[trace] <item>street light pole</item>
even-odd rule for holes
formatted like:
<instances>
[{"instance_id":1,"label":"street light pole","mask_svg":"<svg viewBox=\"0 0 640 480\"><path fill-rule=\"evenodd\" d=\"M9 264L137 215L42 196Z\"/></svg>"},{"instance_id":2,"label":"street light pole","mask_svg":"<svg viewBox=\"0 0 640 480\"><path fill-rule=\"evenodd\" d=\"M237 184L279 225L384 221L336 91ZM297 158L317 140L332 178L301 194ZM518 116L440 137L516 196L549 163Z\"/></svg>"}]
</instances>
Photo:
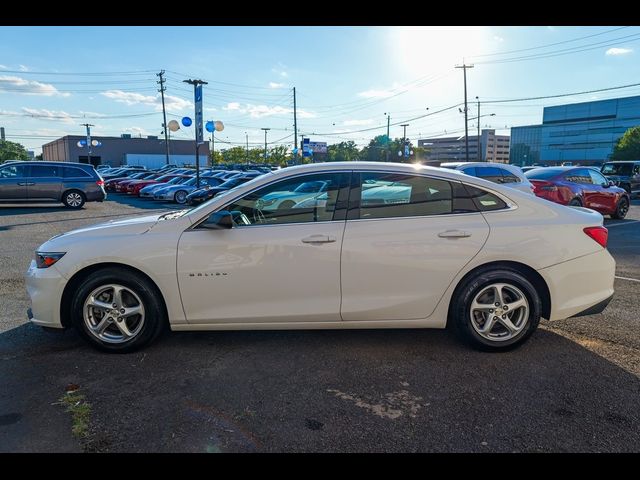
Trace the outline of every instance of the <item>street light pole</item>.
<instances>
[{"instance_id":1,"label":"street light pole","mask_svg":"<svg viewBox=\"0 0 640 480\"><path fill-rule=\"evenodd\" d=\"M264 162L266 165L267 161L267 132L271 129L269 128L261 128L265 133L264 153Z\"/></svg>"},{"instance_id":2,"label":"street light pole","mask_svg":"<svg viewBox=\"0 0 640 480\"><path fill-rule=\"evenodd\" d=\"M249 164L249 149L248 138L248 134L249 133L245 132L246 140L246 163Z\"/></svg>"},{"instance_id":3,"label":"street light pole","mask_svg":"<svg viewBox=\"0 0 640 480\"><path fill-rule=\"evenodd\" d=\"M476 96L477 104L477 114L478 118L477 123L477 151L478 161L481 162L483 157L481 153L480 127L480 103L479 98L480 97Z\"/></svg>"},{"instance_id":4,"label":"street light pole","mask_svg":"<svg viewBox=\"0 0 640 480\"><path fill-rule=\"evenodd\" d=\"M403 158L407 158L408 157L407 153L406 142L406 127L410 124L403 124L401 125L403 128L403 142L402 146L403 150L402 152Z\"/></svg>"},{"instance_id":5,"label":"street light pole","mask_svg":"<svg viewBox=\"0 0 640 480\"><path fill-rule=\"evenodd\" d=\"M464 84L464 98L465 98L464 102L465 108L464 106L465 122L465 142L466 150L465 154L466 162L469 162L469 151L468 128L468 118L467 95L467 87L466 74L466 70L473 67L473 65L467 65L463 63L463 65L458 65L454 68L463 68Z\"/></svg>"},{"instance_id":6,"label":"street light pole","mask_svg":"<svg viewBox=\"0 0 640 480\"><path fill-rule=\"evenodd\" d=\"M390 141L389 134L390 136L390 114L385 112L385 114L387 117L387 142L386 155L386 159L387 163L389 161Z\"/></svg>"},{"instance_id":7,"label":"street light pole","mask_svg":"<svg viewBox=\"0 0 640 480\"><path fill-rule=\"evenodd\" d=\"M198 98L198 86L208 84L206 81L189 79L182 82L194 85L195 122L196 146L195 154L196 152L196 188L200 188L200 171L199 152L200 142L203 142L202 127L202 97Z\"/></svg>"},{"instance_id":8,"label":"street light pole","mask_svg":"<svg viewBox=\"0 0 640 480\"><path fill-rule=\"evenodd\" d=\"M86 123L85 124L81 124L81 125L86 127L86 138L88 153L88 164L91 165L91 157L92 149L91 140L90 127L95 125Z\"/></svg>"}]
</instances>

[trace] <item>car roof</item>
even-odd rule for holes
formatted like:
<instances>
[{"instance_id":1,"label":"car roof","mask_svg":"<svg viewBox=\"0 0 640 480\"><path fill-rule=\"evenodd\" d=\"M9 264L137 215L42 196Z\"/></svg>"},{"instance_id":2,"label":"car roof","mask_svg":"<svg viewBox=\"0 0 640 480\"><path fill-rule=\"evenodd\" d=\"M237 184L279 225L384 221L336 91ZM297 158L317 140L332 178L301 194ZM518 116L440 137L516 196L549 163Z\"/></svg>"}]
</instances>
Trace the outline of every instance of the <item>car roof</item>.
<instances>
[{"instance_id":1,"label":"car roof","mask_svg":"<svg viewBox=\"0 0 640 480\"><path fill-rule=\"evenodd\" d=\"M610 161L606 161L605 164L633 164L640 163L640 160L614 160Z\"/></svg>"}]
</instances>

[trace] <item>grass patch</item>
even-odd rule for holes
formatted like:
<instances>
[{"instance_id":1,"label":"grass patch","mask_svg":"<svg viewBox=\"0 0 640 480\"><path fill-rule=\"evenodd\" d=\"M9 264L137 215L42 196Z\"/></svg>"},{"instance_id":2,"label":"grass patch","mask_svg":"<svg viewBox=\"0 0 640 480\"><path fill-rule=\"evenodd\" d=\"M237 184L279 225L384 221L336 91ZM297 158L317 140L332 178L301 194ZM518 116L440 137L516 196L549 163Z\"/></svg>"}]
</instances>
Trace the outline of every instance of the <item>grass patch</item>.
<instances>
[{"instance_id":1,"label":"grass patch","mask_svg":"<svg viewBox=\"0 0 640 480\"><path fill-rule=\"evenodd\" d=\"M67 392L64 396L59 399L59 403L66 406L66 411L72 414L72 434L83 441L87 436L89 432L89 422L91 411L91 404L87 402L85 396L81 394L77 390Z\"/></svg>"}]
</instances>

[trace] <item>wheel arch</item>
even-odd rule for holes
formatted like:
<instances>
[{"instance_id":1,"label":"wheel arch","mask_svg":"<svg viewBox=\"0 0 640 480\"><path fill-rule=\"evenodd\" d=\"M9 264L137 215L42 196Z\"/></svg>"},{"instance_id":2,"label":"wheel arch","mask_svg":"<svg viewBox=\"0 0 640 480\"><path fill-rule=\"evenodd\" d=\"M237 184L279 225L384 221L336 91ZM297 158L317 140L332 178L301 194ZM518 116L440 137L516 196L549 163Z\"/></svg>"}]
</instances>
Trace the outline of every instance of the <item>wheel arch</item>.
<instances>
[{"instance_id":1,"label":"wheel arch","mask_svg":"<svg viewBox=\"0 0 640 480\"><path fill-rule=\"evenodd\" d=\"M70 319L71 317L71 306L73 294L86 278L91 274L97 271L107 268L117 268L141 275L147 279L155 290L160 301L165 314L165 318L168 319L168 311L165 299L160 289L154 280L142 270L128 265L115 262L105 262L87 266L75 273L66 284L63 291L60 304L60 321L64 328L72 326Z\"/></svg>"},{"instance_id":2,"label":"wheel arch","mask_svg":"<svg viewBox=\"0 0 640 480\"><path fill-rule=\"evenodd\" d=\"M448 325L453 303L461 287L468 279L482 270L502 268L508 268L516 271L526 277L534 286L540 295L542 305L541 316L548 319L551 314L551 298L550 291L546 282L542 276L533 268L525 264L514 261L493 261L475 267L464 275L458 282L450 298L447 320Z\"/></svg>"}]
</instances>

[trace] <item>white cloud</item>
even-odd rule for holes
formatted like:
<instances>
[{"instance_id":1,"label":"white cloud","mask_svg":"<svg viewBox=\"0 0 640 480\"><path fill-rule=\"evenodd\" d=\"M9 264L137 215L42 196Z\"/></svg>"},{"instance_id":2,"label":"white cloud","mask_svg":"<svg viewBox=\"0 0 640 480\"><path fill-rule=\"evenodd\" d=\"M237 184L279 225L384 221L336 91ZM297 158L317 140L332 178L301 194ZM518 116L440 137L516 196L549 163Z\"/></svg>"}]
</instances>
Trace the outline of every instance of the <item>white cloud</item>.
<instances>
[{"instance_id":1,"label":"white cloud","mask_svg":"<svg viewBox=\"0 0 640 480\"><path fill-rule=\"evenodd\" d=\"M497 35L494 35L493 39L498 42L503 42L504 40L504 38Z\"/></svg>"},{"instance_id":2,"label":"white cloud","mask_svg":"<svg viewBox=\"0 0 640 480\"><path fill-rule=\"evenodd\" d=\"M363 119L357 120L359 119L354 119L352 120L345 120L343 123L344 126L359 126L370 125L373 123L373 119Z\"/></svg>"},{"instance_id":3,"label":"white cloud","mask_svg":"<svg viewBox=\"0 0 640 480\"><path fill-rule=\"evenodd\" d=\"M286 85L284 83L270 82L269 83L269 88L276 89L285 88Z\"/></svg>"},{"instance_id":4,"label":"white cloud","mask_svg":"<svg viewBox=\"0 0 640 480\"><path fill-rule=\"evenodd\" d=\"M2 64L0 64L0 69L8 69L8 67Z\"/></svg>"},{"instance_id":5,"label":"white cloud","mask_svg":"<svg viewBox=\"0 0 640 480\"><path fill-rule=\"evenodd\" d=\"M24 107L22 109L23 112L36 118L53 121L60 121L66 123L74 123L75 121L70 114L64 111L60 110L37 109Z\"/></svg>"},{"instance_id":6,"label":"white cloud","mask_svg":"<svg viewBox=\"0 0 640 480\"><path fill-rule=\"evenodd\" d=\"M610 56L615 56L627 54L633 52L633 49L627 48L614 48L616 47L606 50L605 55Z\"/></svg>"},{"instance_id":7,"label":"white cloud","mask_svg":"<svg viewBox=\"0 0 640 480\"><path fill-rule=\"evenodd\" d=\"M53 85L30 80L15 76L0 76L0 92L25 94L30 95L57 96L69 97L70 93L63 93L57 90Z\"/></svg>"},{"instance_id":8,"label":"white cloud","mask_svg":"<svg viewBox=\"0 0 640 480\"><path fill-rule=\"evenodd\" d=\"M29 71L29 68L27 66L20 64L19 66L19 70L23 72L25 72Z\"/></svg>"},{"instance_id":9,"label":"white cloud","mask_svg":"<svg viewBox=\"0 0 640 480\"><path fill-rule=\"evenodd\" d=\"M280 106L273 106L249 104L242 105L238 102L230 102L222 109L228 111L235 111L242 114L247 114L253 118L260 118L274 115L285 114L293 114L293 109ZM302 109L298 109L297 114L299 118L315 118L317 114Z\"/></svg>"},{"instance_id":10,"label":"white cloud","mask_svg":"<svg viewBox=\"0 0 640 480\"><path fill-rule=\"evenodd\" d=\"M282 62L278 62L278 66L271 69L272 72L275 73L284 78L288 77L288 72L286 71L287 67Z\"/></svg>"},{"instance_id":11,"label":"white cloud","mask_svg":"<svg viewBox=\"0 0 640 480\"><path fill-rule=\"evenodd\" d=\"M144 136L153 135L155 134L149 132L149 131L142 127L132 126L134 127L128 127L122 130L126 133L131 133L135 136L140 136L140 135Z\"/></svg>"},{"instance_id":12,"label":"white cloud","mask_svg":"<svg viewBox=\"0 0 640 480\"><path fill-rule=\"evenodd\" d=\"M211 112L216 112L217 110L216 108L212 107L207 107L203 109L204 111Z\"/></svg>"},{"instance_id":13,"label":"white cloud","mask_svg":"<svg viewBox=\"0 0 640 480\"><path fill-rule=\"evenodd\" d=\"M161 98L160 93L154 96L150 95L145 95L133 92L125 92L121 90L109 90L101 93L101 95L127 105L136 105L140 104L145 105L154 106L156 111L160 111L162 108ZM193 103L184 99L170 95L165 95L165 105L167 110L183 110L190 107L193 107Z\"/></svg>"}]
</instances>

